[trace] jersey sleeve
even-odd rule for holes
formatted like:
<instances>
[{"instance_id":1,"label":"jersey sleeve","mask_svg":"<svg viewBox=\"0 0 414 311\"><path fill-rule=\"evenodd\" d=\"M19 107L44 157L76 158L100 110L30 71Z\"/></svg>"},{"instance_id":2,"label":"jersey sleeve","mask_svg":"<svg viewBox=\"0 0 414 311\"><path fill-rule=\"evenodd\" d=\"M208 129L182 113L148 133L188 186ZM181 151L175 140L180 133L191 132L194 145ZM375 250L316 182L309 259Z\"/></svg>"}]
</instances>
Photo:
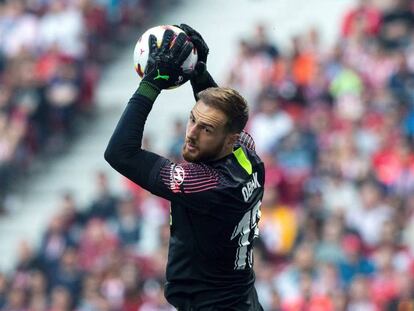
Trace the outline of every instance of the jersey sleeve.
<instances>
[{"instance_id":1,"label":"jersey sleeve","mask_svg":"<svg viewBox=\"0 0 414 311\"><path fill-rule=\"evenodd\" d=\"M204 164L181 162L183 163L174 163L166 159L165 159L161 165L157 168L157 172L154 172L150 191L154 194L165 198L171 201L177 200L189 203L193 202L195 209L205 199L209 198L215 190L219 188L222 180L218 171Z\"/></svg>"}]
</instances>

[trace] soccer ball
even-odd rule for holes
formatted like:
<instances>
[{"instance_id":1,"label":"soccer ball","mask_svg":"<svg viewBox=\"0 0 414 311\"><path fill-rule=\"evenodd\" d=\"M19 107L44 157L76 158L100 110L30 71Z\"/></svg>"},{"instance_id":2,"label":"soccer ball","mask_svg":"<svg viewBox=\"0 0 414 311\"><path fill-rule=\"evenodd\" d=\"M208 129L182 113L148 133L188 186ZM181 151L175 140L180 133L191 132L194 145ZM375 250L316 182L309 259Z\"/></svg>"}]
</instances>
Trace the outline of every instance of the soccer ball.
<instances>
[{"instance_id":1,"label":"soccer ball","mask_svg":"<svg viewBox=\"0 0 414 311\"><path fill-rule=\"evenodd\" d=\"M169 25L162 25L151 28L144 32L138 40L135 46L134 53L133 57L135 70L142 79L144 75L148 59L149 50L149 46L148 39L151 34L156 36L157 40L157 45L161 46L163 35L166 30L170 29L174 31L174 36L170 48L174 45L175 39L178 35L184 31L177 27ZM192 51L184 62L181 67L184 74L179 80L175 82L176 87L177 87L185 83L189 79L189 75L193 71L198 59L197 51L194 47Z\"/></svg>"}]
</instances>

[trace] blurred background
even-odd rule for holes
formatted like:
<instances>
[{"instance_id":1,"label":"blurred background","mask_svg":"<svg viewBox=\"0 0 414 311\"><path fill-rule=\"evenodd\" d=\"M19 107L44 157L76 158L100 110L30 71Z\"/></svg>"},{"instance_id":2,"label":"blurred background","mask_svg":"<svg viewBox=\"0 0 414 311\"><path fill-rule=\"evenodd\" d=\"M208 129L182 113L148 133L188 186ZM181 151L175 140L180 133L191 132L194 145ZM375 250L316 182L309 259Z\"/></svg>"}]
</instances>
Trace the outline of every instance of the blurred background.
<instances>
[{"instance_id":1,"label":"blurred background","mask_svg":"<svg viewBox=\"0 0 414 311\"><path fill-rule=\"evenodd\" d=\"M247 128L256 141L257 151L266 164L266 187L255 257L256 285L261 303L266 311L315 310L414 310L414 3L410 0L208 0L2 0L0 4L0 310L15 311L108 311L142 311L173 310L162 297L169 232L169 206L167 202L151 195L120 176L103 161L103 152L123 109L140 81L133 70L132 53L136 41L144 30L155 25L187 23L199 31L210 46L208 68L219 84L236 88L249 100L251 115ZM190 84L161 94L147 122L145 137L145 147L179 161L187 114L194 103Z\"/></svg>"}]
</instances>

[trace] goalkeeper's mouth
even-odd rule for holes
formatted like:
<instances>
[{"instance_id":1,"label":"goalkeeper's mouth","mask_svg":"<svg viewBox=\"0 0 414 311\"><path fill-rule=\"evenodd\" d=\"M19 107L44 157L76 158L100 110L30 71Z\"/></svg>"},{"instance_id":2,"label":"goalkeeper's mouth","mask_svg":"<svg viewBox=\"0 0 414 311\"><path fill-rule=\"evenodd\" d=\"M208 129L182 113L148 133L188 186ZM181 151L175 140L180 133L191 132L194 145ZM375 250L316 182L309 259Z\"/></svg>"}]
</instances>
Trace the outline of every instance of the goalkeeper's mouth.
<instances>
[{"instance_id":1,"label":"goalkeeper's mouth","mask_svg":"<svg viewBox=\"0 0 414 311\"><path fill-rule=\"evenodd\" d=\"M194 152L198 150L196 149L198 149L196 145L189 143L191 142L186 142L185 145L186 145L186 149L190 152Z\"/></svg>"}]
</instances>

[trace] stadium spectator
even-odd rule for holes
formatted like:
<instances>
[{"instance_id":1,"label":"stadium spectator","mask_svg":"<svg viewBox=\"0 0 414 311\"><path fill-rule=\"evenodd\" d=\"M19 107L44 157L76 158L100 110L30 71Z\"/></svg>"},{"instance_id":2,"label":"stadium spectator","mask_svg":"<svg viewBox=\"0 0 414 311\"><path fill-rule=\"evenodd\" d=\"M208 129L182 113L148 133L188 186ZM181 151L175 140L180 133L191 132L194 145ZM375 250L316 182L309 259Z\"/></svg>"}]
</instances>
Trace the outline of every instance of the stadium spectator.
<instances>
[{"instance_id":1,"label":"stadium spectator","mask_svg":"<svg viewBox=\"0 0 414 311\"><path fill-rule=\"evenodd\" d=\"M344 287L348 289L351 285L355 277L362 276L369 276L373 274L375 270L375 264L363 254L362 245L360 238L353 234L348 234L343 238L342 243L342 247L344 252L344 256L341 260L338 265L338 270L340 277L341 283Z\"/></svg>"},{"instance_id":2,"label":"stadium spectator","mask_svg":"<svg viewBox=\"0 0 414 311\"><path fill-rule=\"evenodd\" d=\"M132 196L122 199L117 207L118 214L114 222L115 227L115 231L120 239L120 243L125 247L132 246L136 245L140 240L141 236L141 221L139 213L136 208L135 203Z\"/></svg>"},{"instance_id":3,"label":"stadium spectator","mask_svg":"<svg viewBox=\"0 0 414 311\"><path fill-rule=\"evenodd\" d=\"M350 310L358 310L375 311L379 309L375 305L370 296L369 289L369 282L366 278L362 276L357 276L353 281L351 285L350 290L349 296L350 296L347 308Z\"/></svg>"},{"instance_id":4,"label":"stadium spectator","mask_svg":"<svg viewBox=\"0 0 414 311\"><path fill-rule=\"evenodd\" d=\"M254 31L254 34L251 40L252 40L252 46L256 53L262 53L272 58L276 58L278 57L280 53L277 47L274 42L270 39L267 33L267 28L262 24L257 24Z\"/></svg>"},{"instance_id":5,"label":"stadium spectator","mask_svg":"<svg viewBox=\"0 0 414 311\"><path fill-rule=\"evenodd\" d=\"M86 217L89 219L94 218L109 219L115 217L116 213L116 206L118 202L118 198L113 195L110 190L108 182L108 178L104 172L98 172L96 175L96 196L92 203L88 208Z\"/></svg>"},{"instance_id":6,"label":"stadium spectator","mask_svg":"<svg viewBox=\"0 0 414 311\"><path fill-rule=\"evenodd\" d=\"M255 114L249 123L250 131L253 137L255 137L256 149L259 155L270 153L282 138L289 133L293 126L292 118L284 110L280 109L281 104L280 101L280 97L276 90L268 89L270 90L265 91L261 97L257 114Z\"/></svg>"},{"instance_id":7,"label":"stadium spectator","mask_svg":"<svg viewBox=\"0 0 414 311\"><path fill-rule=\"evenodd\" d=\"M389 87L396 100L400 103L413 109L414 105L414 91L412 87L414 84L414 73L412 69L408 66L407 59L406 55L402 54L398 54L398 61L397 68L389 78Z\"/></svg>"},{"instance_id":8,"label":"stadium spectator","mask_svg":"<svg viewBox=\"0 0 414 311\"><path fill-rule=\"evenodd\" d=\"M392 50L399 49L407 47L411 38L414 25L414 14L412 11L412 7L411 1L405 0L397 0L392 7L383 12L382 17L382 21L379 38L383 46L387 49Z\"/></svg>"},{"instance_id":9,"label":"stadium spectator","mask_svg":"<svg viewBox=\"0 0 414 311\"><path fill-rule=\"evenodd\" d=\"M251 42L244 40L240 40L239 43L237 56L235 56L230 66L229 75L228 73L226 84L233 88L238 90L246 99L250 103L255 103L256 98L266 84L266 81L269 74L268 69L271 64L271 58L262 53L257 54Z\"/></svg>"}]
</instances>

